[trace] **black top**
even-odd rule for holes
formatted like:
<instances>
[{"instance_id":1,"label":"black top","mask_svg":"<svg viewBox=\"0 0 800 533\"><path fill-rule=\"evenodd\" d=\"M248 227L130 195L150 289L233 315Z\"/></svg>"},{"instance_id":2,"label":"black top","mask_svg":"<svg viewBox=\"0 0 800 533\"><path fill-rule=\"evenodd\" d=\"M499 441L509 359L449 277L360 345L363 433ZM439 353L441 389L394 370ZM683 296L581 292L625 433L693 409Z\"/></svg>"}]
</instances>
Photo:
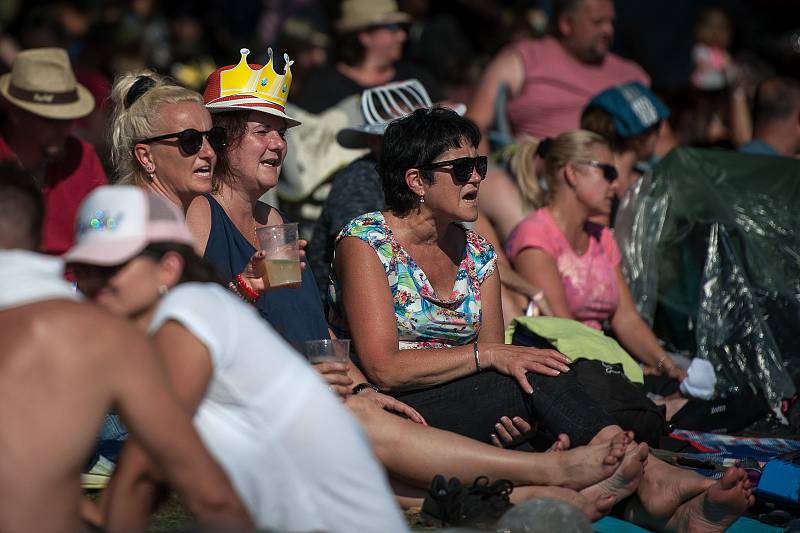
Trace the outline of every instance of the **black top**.
<instances>
[{"instance_id":1,"label":"black top","mask_svg":"<svg viewBox=\"0 0 800 533\"><path fill-rule=\"evenodd\" d=\"M301 92L291 99L294 104L311 113L318 114L339 103L344 99L353 95L360 95L367 87L362 86L338 71L334 65L327 65L319 68L311 72L303 85ZM386 82L399 81L415 78L419 80L427 91L432 101L436 102L442 99L442 94L434 77L425 69L414 64L401 61L395 65L395 76Z\"/></svg>"},{"instance_id":2,"label":"black top","mask_svg":"<svg viewBox=\"0 0 800 533\"><path fill-rule=\"evenodd\" d=\"M302 345L305 340L329 339L327 324L312 271L308 266L302 273L301 287L296 289L276 289L262 294L255 304L260 315L270 323L274 329L296 348L302 352ZM205 194L211 208L211 228L204 256L216 267L224 279L230 279L242 272L256 250L250 242L241 234L222 207L211 195ZM284 221L288 222L286 216L281 213Z\"/></svg>"}]
</instances>

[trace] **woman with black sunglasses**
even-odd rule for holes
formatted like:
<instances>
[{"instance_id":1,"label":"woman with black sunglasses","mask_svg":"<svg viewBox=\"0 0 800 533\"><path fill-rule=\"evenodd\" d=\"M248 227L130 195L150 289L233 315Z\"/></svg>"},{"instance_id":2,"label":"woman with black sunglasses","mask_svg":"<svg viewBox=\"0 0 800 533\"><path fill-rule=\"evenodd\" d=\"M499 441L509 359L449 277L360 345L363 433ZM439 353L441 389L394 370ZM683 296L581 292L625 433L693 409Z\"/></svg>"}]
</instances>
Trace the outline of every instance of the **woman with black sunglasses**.
<instances>
[{"instance_id":1,"label":"woman with black sunglasses","mask_svg":"<svg viewBox=\"0 0 800 533\"><path fill-rule=\"evenodd\" d=\"M517 178L524 196L532 206L540 208L527 216L514 230L506 246L506 251L516 270L532 283L543 288L545 297L554 316L576 319L591 327L599 329L606 320L621 343L653 373L683 379L686 374L661 347L652 331L639 315L619 265L621 256L610 229L590 221L591 217L608 216L618 187L617 170L612 164L613 156L604 137L585 130L573 130L547 141L529 140L521 144L517 157ZM544 157L544 175L538 178L534 168L534 153Z\"/></svg>"},{"instance_id":2,"label":"woman with black sunglasses","mask_svg":"<svg viewBox=\"0 0 800 533\"><path fill-rule=\"evenodd\" d=\"M480 135L476 125L444 108L417 111L390 124L385 134L379 167L388 209L359 216L344 228L337 239L330 297L332 327L352 339L361 369L379 388L388 390L422 413L431 425L488 442L495 423L502 416L544 416L552 434L567 433L573 445L589 443L600 430L614 422L575 391L574 400L553 403L550 391L562 398L571 389L567 357L555 351L505 345L495 252L486 240L460 223L476 220L478 192L486 171L486 158L476 155ZM537 381L543 376L561 376L557 392L549 381Z\"/></svg>"},{"instance_id":3,"label":"woman with black sunglasses","mask_svg":"<svg viewBox=\"0 0 800 533\"><path fill-rule=\"evenodd\" d=\"M185 211L195 197L211 191L213 174L218 152L225 146L225 131L212 125L210 113L204 108L201 94L174 84L169 79L148 71L123 75L115 81L111 95L115 107L110 129L112 149L111 155L119 183L139 186L163 196Z\"/></svg>"}]
</instances>

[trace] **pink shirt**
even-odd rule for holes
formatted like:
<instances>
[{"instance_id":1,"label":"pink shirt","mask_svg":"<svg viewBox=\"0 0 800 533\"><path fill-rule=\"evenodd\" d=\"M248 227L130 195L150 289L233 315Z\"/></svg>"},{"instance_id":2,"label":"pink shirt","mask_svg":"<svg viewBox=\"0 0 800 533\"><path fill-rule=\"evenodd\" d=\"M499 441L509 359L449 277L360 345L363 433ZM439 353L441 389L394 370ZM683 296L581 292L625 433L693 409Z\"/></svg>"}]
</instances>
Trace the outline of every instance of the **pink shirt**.
<instances>
[{"instance_id":1,"label":"pink shirt","mask_svg":"<svg viewBox=\"0 0 800 533\"><path fill-rule=\"evenodd\" d=\"M591 98L608 87L632 81L638 81L649 87L650 79L642 68L633 62L611 53L607 54L603 62L597 65L581 62L568 53L554 37L546 37L541 39L527 39L510 45L510 49L517 53L522 61L525 75L520 92L508 101L506 112L515 136L530 135L539 138L554 137L563 132L579 127L581 112Z\"/></svg>"},{"instance_id":2,"label":"pink shirt","mask_svg":"<svg viewBox=\"0 0 800 533\"><path fill-rule=\"evenodd\" d=\"M544 207L527 216L513 231L506 246L506 252L512 264L522 251L529 248L539 248L554 258L561 277L569 309L575 319L591 327L601 330L601 322L612 317L619 303L619 294L615 267L620 263L621 255L613 236L608 228L587 221L586 229L590 235L588 249L581 256L575 252L548 210Z\"/></svg>"}]
</instances>

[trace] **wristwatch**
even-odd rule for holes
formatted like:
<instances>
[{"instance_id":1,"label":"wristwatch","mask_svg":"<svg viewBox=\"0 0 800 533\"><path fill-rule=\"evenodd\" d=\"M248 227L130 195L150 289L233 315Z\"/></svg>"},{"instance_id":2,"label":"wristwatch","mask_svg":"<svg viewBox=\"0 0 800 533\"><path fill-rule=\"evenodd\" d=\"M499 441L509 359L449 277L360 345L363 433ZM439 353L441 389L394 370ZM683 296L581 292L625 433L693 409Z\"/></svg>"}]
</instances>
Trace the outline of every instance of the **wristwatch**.
<instances>
[{"instance_id":1,"label":"wristwatch","mask_svg":"<svg viewBox=\"0 0 800 533\"><path fill-rule=\"evenodd\" d=\"M366 389L371 389L376 392L380 392L380 389L375 385L371 383L367 382L363 382L354 386L352 389L352 395L356 395Z\"/></svg>"}]
</instances>

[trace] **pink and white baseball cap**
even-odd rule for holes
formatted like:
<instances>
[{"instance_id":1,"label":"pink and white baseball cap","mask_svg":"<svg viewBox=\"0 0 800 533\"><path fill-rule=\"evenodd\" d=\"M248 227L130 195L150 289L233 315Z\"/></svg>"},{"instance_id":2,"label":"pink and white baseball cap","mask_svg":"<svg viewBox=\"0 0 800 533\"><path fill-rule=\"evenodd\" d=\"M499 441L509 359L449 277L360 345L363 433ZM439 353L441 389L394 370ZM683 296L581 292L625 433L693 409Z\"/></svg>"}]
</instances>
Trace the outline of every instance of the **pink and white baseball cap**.
<instances>
[{"instance_id":1,"label":"pink and white baseball cap","mask_svg":"<svg viewBox=\"0 0 800 533\"><path fill-rule=\"evenodd\" d=\"M75 245L62 256L66 262L91 264L105 266L117 265L132 259L151 243L164 242L184 244L194 247L194 239L186 226L183 213L165 198L134 186L113 185L98 187L85 198L79 209L76 222Z\"/></svg>"}]
</instances>

